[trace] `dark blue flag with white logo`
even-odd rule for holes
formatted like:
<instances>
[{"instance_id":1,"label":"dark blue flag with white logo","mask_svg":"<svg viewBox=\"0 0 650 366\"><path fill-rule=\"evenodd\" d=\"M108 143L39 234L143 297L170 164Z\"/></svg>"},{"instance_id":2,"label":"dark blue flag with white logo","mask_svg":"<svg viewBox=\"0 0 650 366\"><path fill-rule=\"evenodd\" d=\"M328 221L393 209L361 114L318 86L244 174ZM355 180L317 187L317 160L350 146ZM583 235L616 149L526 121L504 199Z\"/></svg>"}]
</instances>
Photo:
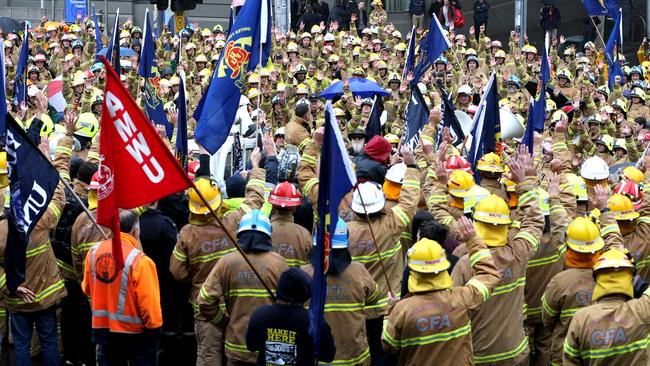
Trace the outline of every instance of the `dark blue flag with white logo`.
<instances>
[{"instance_id":1,"label":"dark blue flag with white logo","mask_svg":"<svg viewBox=\"0 0 650 366\"><path fill-rule=\"evenodd\" d=\"M451 47L451 44L444 31L437 17L433 16L431 21L428 33L425 38L422 39L420 43L418 52L420 56L418 63L415 67L413 72L414 76L411 82L412 87L418 83L420 79L435 62L445 51Z\"/></svg>"},{"instance_id":2,"label":"dark blue flag with white logo","mask_svg":"<svg viewBox=\"0 0 650 366\"><path fill-rule=\"evenodd\" d=\"M182 167L187 171L188 161L188 147L187 124L187 103L185 87L185 75L182 71L179 75L179 89L177 103L177 130L175 151L177 159L178 159Z\"/></svg>"},{"instance_id":3,"label":"dark blue flag with white logo","mask_svg":"<svg viewBox=\"0 0 650 366\"><path fill-rule=\"evenodd\" d=\"M381 96L377 95L374 99L371 112L365 129L365 133L368 140L377 135L383 136L383 127L381 123L381 116L384 111L383 101Z\"/></svg>"},{"instance_id":4,"label":"dark blue flag with white logo","mask_svg":"<svg viewBox=\"0 0 650 366\"><path fill-rule=\"evenodd\" d=\"M0 145L4 145L4 137L6 129L5 116L7 115L6 101L6 67L0 67L0 101L4 101L0 105ZM4 52L0 52L0 65L5 65L5 56Z\"/></svg>"},{"instance_id":5,"label":"dark blue flag with white logo","mask_svg":"<svg viewBox=\"0 0 650 366\"><path fill-rule=\"evenodd\" d=\"M94 4L92 6L93 18L96 47L96 57L98 60L99 56L99 52L103 49L103 46L101 36L101 32L95 9Z\"/></svg>"},{"instance_id":6,"label":"dark blue flag with white logo","mask_svg":"<svg viewBox=\"0 0 650 366\"><path fill-rule=\"evenodd\" d=\"M114 69L119 75L121 74L120 55L119 32L119 7L116 12L115 20L109 44L107 51L106 58L111 62Z\"/></svg>"},{"instance_id":7,"label":"dark blue flag with white logo","mask_svg":"<svg viewBox=\"0 0 650 366\"><path fill-rule=\"evenodd\" d=\"M407 50L407 56L405 64L405 73L412 73L415 65L415 42L416 36L415 27L412 27L412 32L411 30L409 42Z\"/></svg>"},{"instance_id":8,"label":"dark blue flag with white logo","mask_svg":"<svg viewBox=\"0 0 650 366\"><path fill-rule=\"evenodd\" d=\"M608 86L610 90L613 90L616 76L619 76L622 81L623 75L620 56L622 50L622 34L621 30L622 24L622 13L620 9L616 14L616 21L609 38L605 48L605 56L608 66Z\"/></svg>"},{"instance_id":9,"label":"dark blue flag with white logo","mask_svg":"<svg viewBox=\"0 0 650 366\"><path fill-rule=\"evenodd\" d=\"M58 184L59 178L57 171L50 162L30 139L10 114L6 114L6 146L10 192L10 205L7 240L4 260L7 287L13 293L25 279L26 250L32 230L46 211Z\"/></svg>"},{"instance_id":10,"label":"dark blue flag with white logo","mask_svg":"<svg viewBox=\"0 0 650 366\"><path fill-rule=\"evenodd\" d=\"M449 127L454 132L455 138L453 145L457 145L463 142L465 137L462 127L455 113L455 108L449 96L440 81L438 81L437 85L440 91L442 102L441 106L442 122L442 127ZM442 135L442 128L439 128L437 143L440 144Z\"/></svg>"},{"instance_id":11,"label":"dark blue flag with white logo","mask_svg":"<svg viewBox=\"0 0 650 366\"><path fill-rule=\"evenodd\" d=\"M472 141L468 156L468 159L471 164L473 169L476 169L476 165L481 157L487 153L496 151L496 143L500 136L500 123L499 100L496 79L496 73L493 72L487 84L485 93L482 98L475 116L471 133L472 137ZM475 178L478 182L481 178L476 174Z\"/></svg>"},{"instance_id":12,"label":"dark blue flag with white logo","mask_svg":"<svg viewBox=\"0 0 650 366\"><path fill-rule=\"evenodd\" d=\"M404 143L408 144L413 149L416 147L419 141L420 133L424 127L428 122L429 110L419 88L417 86L411 89L411 95L406 112L406 127L404 131Z\"/></svg>"}]
</instances>

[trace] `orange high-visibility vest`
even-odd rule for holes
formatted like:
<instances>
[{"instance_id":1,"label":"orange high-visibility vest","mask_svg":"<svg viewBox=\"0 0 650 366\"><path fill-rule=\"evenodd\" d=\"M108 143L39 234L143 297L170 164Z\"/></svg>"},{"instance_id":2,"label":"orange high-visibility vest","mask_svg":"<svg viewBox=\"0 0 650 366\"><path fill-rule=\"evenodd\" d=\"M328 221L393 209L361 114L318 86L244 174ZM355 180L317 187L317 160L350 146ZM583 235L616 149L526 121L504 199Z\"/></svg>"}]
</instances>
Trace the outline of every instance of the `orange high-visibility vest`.
<instances>
[{"instance_id":1,"label":"orange high-visibility vest","mask_svg":"<svg viewBox=\"0 0 650 366\"><path fill-rule=\"evenodd\" d=\"M92 329L106 329L118 333L140 333L146 328L152 329L162 326L162 317L160 309L160 293L154 264L143 252L136 248L138 242L128 234L121 233L124 268L120 269L115 268L115 261L112 255L111 240L102 241L91 248L87 255L83 289L91 297L92 319ZM143 270L153 270L153 275L146 276L147 281L137 281L137 289L134 279L135 274ZM144 304L139 302L141 298L145 298ZM140 267L150 267L150 269Z\"/></svg>"}]
</instances>

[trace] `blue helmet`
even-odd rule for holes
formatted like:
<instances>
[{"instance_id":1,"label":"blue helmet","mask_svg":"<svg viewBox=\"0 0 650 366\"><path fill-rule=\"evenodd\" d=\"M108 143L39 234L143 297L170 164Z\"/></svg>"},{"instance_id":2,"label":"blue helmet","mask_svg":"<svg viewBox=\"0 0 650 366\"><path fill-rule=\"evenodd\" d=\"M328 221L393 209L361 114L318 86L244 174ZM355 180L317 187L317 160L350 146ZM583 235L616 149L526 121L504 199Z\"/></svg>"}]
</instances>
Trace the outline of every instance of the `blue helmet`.
<instances>
[{"instance_id":1,"label":"blue helmet","mask_svg":"<svg viewBox=\"0 0 650 366\"><path fill-rule=\"evenodd\" d=\"M263 212L258 209L255 209L248 213L243 216L240 222L240 224L237 232L238 234L246 231L257 231L265 234L271 237L272 231L272 227L271 223L269 219Z\"/></svg>"},{"instance_id":2,"label":"blue helmet","mask_svg":"<svg viewBox=\"0 0 650 366\"><path fill-rule=\"evenodd\" d=\"M517 76L515 75L511 75L508 79L508 83L510 84L514 84L517 88L521 88L522 87L522 83L521 79Z\"/></svg>"},{"instance_id":3,"label":"blue helmet","mask_svg":"<svg viewBox=\"0 0 650 366\"><path fill-rule=\"evenodd\" d=\"M630 70L629 74L631 75L637 73L635 74L639 74L639 75L642 79L644 76L643 68L642 67L637 65L638 66L633 66Z\"/></svg>"},{"instance_id":4,"label":"blue helmet","mask_svg":"<svg viewBox=\"0 0 650 366\"><path fill-rule=\"evenodd\" d=\"M448 61L446 57L445 56L441 56L435 60L434 63L442 63L446 65L448 64Z\"/></svg>"},{"instance_id":5,"label":"blue helmet","mask_svg":"<svg viewBox=\"0 0 650 366\"><path fill-rule=\"evenodd\" d=\"M348 248L349 244L348 239L348 224L339 217L336 226L335 231L331 237L331 249L344 249ZM317 245L317 235L315 231L312 240L312 245L315 246Z\"/></svg>"}]
</instances>

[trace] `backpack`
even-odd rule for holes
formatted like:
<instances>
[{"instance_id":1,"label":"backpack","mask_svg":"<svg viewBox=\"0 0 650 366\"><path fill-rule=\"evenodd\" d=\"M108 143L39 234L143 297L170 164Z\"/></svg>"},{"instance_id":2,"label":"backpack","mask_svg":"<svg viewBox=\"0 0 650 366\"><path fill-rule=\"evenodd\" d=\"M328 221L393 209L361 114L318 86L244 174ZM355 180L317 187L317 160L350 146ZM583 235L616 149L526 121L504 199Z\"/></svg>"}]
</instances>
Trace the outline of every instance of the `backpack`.
<instances>
[{"instance_id":1,"label":"backpack","mask_svg":"<svg viewBox=\"0 0 650 366\"><path fill-rule=\"evenodd\" d=\"M71 247L71 240L72 228L78 216L83 213L83 209L80 203L76 201L73 195L66 189L66 203L56 227L52 232L51 239L52 247L56 258L68 264L72 264ZM88 204L85 201L84 204Z\"/></svg>"},{"instance_id":2,"label":"backpack","mask_svg":"<svg viewBox=\"0 0 650 366\"><path fill-rule=\"evenodd\" d=\"M460 28L464 27L465 23L465 19L460 9L459 9L455 7L453 8L454 16L454 28Z\"/></svg>"}]
</instances>

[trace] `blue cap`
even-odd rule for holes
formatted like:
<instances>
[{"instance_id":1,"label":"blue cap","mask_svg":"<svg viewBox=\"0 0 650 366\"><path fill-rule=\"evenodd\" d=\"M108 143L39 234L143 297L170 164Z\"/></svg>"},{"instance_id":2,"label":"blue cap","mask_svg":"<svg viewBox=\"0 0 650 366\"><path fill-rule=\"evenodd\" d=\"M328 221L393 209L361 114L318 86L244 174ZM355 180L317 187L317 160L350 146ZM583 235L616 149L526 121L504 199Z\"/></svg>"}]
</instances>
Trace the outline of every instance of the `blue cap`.
<instances>
[{"instance_id":1,"label":"blue cap","mask_svg":"<svg viewBox=\"0 0 650 366\"><path fill-rule=\"evenodd\" d=\"M261 211L258 208L242 216L238 230L238 234L239 233L252 230L264 233L271 237L272 230L272 226L270 221L268 217Z\"/></svg>"},{"instance_id":2,"label":"blue cap","mask_svg":"<svg viewBox=\"0 0 650 366\"><path fill-rule=\"evenodd\" d=\"M331 240L330 244L332 249L343 249L348 248L349 243L348 242L348 227L347 223L340 218L338 219L334 234L331 236ZM317 239L316 232L315 230L312 240L312 245L316 247L316 241Z\"/></svg>"}]
</instances>

